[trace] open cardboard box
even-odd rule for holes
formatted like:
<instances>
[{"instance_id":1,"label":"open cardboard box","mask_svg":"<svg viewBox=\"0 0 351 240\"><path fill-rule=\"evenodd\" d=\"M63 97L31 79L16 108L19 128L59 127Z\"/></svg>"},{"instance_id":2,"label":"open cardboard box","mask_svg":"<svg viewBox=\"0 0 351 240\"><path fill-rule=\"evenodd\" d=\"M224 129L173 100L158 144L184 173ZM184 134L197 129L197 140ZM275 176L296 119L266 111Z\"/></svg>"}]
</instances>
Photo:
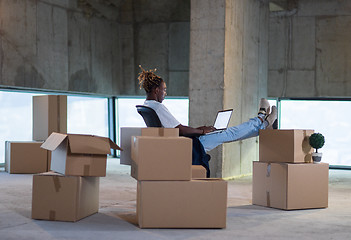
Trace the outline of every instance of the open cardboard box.
<instances>
[{"instance_id":1,"label":"open cardboard box","mask_svg":"<svg viewBox=\"0 0 351 240\"><path fill-rule=\"evenodd\" d=\"M109 138L90 135L70 134L52 133L47 140L43 143L41 147L50 151L52 151L51 160L51 170L55 171L62 174L76 176L99 176L101 177L106 176L106 166L107 154L111 153L111 148L114 149L123 150L111 140Z\"/></svg>"}]
</instances>

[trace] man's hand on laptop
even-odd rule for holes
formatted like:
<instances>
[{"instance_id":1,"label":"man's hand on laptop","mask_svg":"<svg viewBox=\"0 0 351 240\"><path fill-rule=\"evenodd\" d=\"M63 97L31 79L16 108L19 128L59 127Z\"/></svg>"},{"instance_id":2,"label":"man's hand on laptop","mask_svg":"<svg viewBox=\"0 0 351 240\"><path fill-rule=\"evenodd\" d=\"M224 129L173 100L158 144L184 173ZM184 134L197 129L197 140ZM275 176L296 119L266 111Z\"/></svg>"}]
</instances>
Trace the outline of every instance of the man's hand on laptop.
<instances>
[{"instance_id":1,"label":"man's hand on laptop","mask_svg":"<svg viewBox=\"0 0 351 240\"><path fill-rule=\"evenodd\" d=\"M216 128L212 126L202 126L200 127L197 128L204 131L203 132L202 134L206 134L216 130Z\"/></svg>"}]
</instances>

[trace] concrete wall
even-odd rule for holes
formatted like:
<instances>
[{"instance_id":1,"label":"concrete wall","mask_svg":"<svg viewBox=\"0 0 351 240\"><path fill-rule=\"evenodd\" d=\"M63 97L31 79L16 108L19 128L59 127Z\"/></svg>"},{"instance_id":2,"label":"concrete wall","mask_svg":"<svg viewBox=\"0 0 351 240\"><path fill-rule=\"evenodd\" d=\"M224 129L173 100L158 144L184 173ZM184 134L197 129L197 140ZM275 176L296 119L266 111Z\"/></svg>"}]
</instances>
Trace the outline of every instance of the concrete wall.
<instances>
[{"instance_id":1,"label":"concrete wall","mask_svg":"<svg viewBox=\"0 0 351 240\"><path fill-rule=\"evenodd\" d=\"M136 0L114 1L116 8L102 1L52 0L0 0L0 84L4 87L26 88L81 92L106 95L145 95L139 89L136 78L139 70L137 65L141 64L146 68L158 68L161 76L165 79L169 86L169 95L188 96L189 48L189 35L190 1L186 0L153 1L149 0ZM100 3L93 6L89 2Z\"/></svg>"},{"instance_id":2,"label":"concrete wall","mask_svg":"<svg viewBox=\"0 0 351 240\"><path fill-rule=\"evenodd\" d=\"M144 69L152 69L157 68L157 74L161 76L167 83L167 94L171 96L188 96L189 72L189 52L190 30L190 0L136 0L125 1L121 8L122 49L122 55L123 75L120 87L120 93L124 95L145 95L144 90L140 90L138 85L136 79L140 70L138 66L141 64Z\"/></svg>"},{"instance_id":3,"label":"concrete wall","mask_svg":"<svg viewBox=\"0 0 351 240\"><path fill-rule=\"evenodd\" d=\"M256 115L257 113L259 99L266 96L268 48L268 2L252 0L219 0L213 1L191 0L190 77L189 88L190 108L190 122L192 126L213 124L213 118L218 110L226 108L234 108L235 111L230 125L237 125ZM210 152L212 158L210 164L213 177L229 177L251 173L252 167L252 161L258 159L258 146L256 137L246 140L233 143L228 143L218 147Z\"/></svg>"},{"instance_id":4,"label":"concrete wall","mask_svg":"<svg viewBox=\"0 0 351 240\"><path fill-rule=\"evenodd\" d=\"M92 17L88 19L77 5L77 1L69 0L61 1L7 0L0 0L0 20L1 24L0 41L1 65L0 84L4 86L54 90L63 91L73 91L103 94L112 94L118 91L114 79L121 78L119 74L121 67L119 41L119 24L103 18Z\"/></svg>"},{"instance_id":5,"label":"concrete wall","mask_svg":"<svg viewBox=\"0 0 351 240\"><path fill-rule=\"evenodd\" d=\"M270 19L269 40L269 68L268 95L271 97L324 97L328 96L335 97L346 97L351 95L351 34L349 30L351 27L351 1L309 0L298 0L297 11L290 16L277 16L271 15Z\"/></svg>"}]
</instances>

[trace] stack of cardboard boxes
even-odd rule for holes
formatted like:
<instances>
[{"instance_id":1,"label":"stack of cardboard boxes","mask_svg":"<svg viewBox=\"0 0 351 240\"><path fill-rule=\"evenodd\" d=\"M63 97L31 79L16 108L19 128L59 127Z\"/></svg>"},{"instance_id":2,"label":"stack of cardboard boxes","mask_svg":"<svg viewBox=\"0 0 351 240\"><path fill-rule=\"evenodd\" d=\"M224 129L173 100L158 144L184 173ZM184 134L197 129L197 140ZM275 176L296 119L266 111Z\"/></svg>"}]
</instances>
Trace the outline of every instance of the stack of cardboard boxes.
<instances>
[{"instance_id":1,"label":"stack of cardboard boxes","mask_svg":"<svg viewBox=\"0 0 351 240\"><path fill-rule=\"evenodd\" d=\"M47 150L40 148L41 145L52 132L56 132L67 133L67 96L63 95L44 95L42 96L33 96L33 141L6 141L5 146L5 171L12 174L13 173L39 173L48 171L50 166L50 154Z\"/></svg>"},{"instance_id":2,"label":"stack of cardboard boxes","mask_svg":"<svg viewBox=\"0 0 351 240\"><path fill-rule=\"evenodd\" d=\"M111 148L121 150L117 145L108 138L88 135L68 134L52 133L42 145L41 147L52 152L51 163L51 169L53 171L35 175L33 177L32 208L32 219L38 219L64 221L76 221L98 212L99 204L99 177L106 177L106 160Z\"/></svg>"},{"instance_id":3,"label":"stack of cardboard boxes","mask_svg":"<svg viewBox=\"0 0 351 240\"><path fill-rule=\"evenodd\" d=\"M288 210L316 208L323 208L328 207L328 179L329 165L324 163L313 164L311 154L313 150L309 144L308 138L315 131L311 130L300 130L294 129L292 130L260 130L259 153L259 161L253 163L253 180L252 203L258 205Z\"/></svg>"},{"instance_id":4,"label":"stack of cardboard boxes","mask_svg":"<svg viewBox=\"0 0 351 240\"><path fill-rule=\"evenodd\" d=\"M110 148L119 148L110 139L95 136L77 135L66 134L67 130L67 96L63 95L44 95L42 96L33 96L33 141L28 142L6 141L5 157L6 169L9 173L36 173L33 177L32 208L32 218L39 219L69 221L76 221L84 217L92 214L98 211L99 203L99 177L106 175L106 154L110 153Z\"/></svg>"},{"instance_id":5,"label":"stack of cardboard boxes","mask_svg":"<svg viewBox=\"0 0 351 240\"><path fill-rule=\"evenodd\" d=\"M122 127L120 134L121 144L120 142L121 147L124 151L120 152L120 164L127 165L131 166L133 162L131 158L131 138L134 136L155 136L154 131L158 131L157 133L164 137L171 136L179 136L179 129L174 129L152 128L130 127ZM206 178L206 170L203 166L199 165L192 165L191 167L192 179L202 178ZM131 171L135 169L131 168Z\"/></svg>"},{"instance_id":6,"label":"stack of cardboard boxes","mask_svg":"<svg viewBox=\"0 0 351 240\"><path fill-rule=\"evenodd\" d=\"M121 163L131 165L131 174L137 181L137 217L138 223L141 228L226 228L227 191L227 182L220 179L206 179L206 170L201 166L192 166L192 139L179 136L179 129L155 128L121 128L121 147L126 148L121 154Z\"/></svg>"}]
</instances>

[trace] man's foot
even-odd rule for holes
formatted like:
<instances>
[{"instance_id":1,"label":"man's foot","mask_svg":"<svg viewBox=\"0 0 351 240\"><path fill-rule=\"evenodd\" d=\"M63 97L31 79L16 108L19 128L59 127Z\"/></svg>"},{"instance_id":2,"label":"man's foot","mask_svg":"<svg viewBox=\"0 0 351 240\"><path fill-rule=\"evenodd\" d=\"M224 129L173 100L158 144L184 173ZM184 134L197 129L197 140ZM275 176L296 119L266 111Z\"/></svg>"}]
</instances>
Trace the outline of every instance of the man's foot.
<instances>
[{"instance_id":1,"label":"man's foot","mask_svg":"<svg viewBox=\"0 0 351 240\"><path fill-rule=\"evenodd\" d=\"M259 107L259 111L258 113L259 115L262 114L266 116L268 116L270 113L270 105L267 99L263 98L261 98Z\"/></svg>"},{"instance_id":2,"label":"man's foot","mask_svg":"<svg viewBox=\"0 0 351 240\"><path fill-rule=\"evenodd\" d=\"M268 124L266 128L267 129L273 129L273 125L277 118L277 108L276 106L272 106L271 112L266 118L266 120Z\"/></svg>"}]
</instances>

